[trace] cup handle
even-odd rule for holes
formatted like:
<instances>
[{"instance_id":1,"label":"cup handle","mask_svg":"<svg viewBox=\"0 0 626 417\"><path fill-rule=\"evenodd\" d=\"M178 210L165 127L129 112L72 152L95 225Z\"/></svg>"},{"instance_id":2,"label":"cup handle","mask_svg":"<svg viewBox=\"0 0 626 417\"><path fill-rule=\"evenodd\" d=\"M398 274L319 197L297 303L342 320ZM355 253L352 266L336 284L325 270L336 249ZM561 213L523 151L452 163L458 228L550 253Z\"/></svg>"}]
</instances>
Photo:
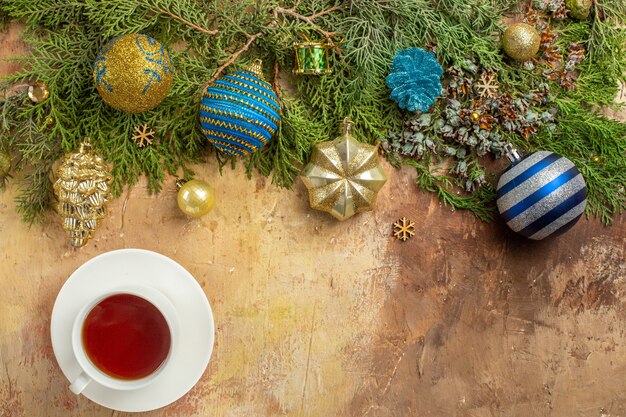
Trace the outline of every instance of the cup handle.
<instances>
[{"instance_id":1,"label":"cup handle","mask_svg":"<svg viewBox=\"0 0 626 417\"><path fill-rule=\"evenodd\" d=\"M87 386L91 381L91 378L87 376L83 371L71 384L69 388L71 392L72 392L77 395L81 393Z\"/></svg>"}]
</instances>

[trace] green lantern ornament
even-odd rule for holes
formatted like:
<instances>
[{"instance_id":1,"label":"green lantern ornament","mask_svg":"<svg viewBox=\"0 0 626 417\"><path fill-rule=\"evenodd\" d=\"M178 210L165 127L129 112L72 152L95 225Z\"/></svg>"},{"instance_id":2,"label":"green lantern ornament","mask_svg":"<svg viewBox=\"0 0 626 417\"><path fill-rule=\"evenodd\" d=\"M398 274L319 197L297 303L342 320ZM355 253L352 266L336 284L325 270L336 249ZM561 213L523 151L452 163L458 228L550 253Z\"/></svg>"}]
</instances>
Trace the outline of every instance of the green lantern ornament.
<instances>
[{"instance_id":1,"label":"green lantern ornament","mask_svg":"<svg viewBox=\"0 0 626 417\"><path fill-rule=\"evenodd\" d=\"M332 69L330 65L329 52L331 45L324 41L311 41L307 40L306 42L297 43L294 45L296 61L295 73L301 75L315 75L328 74L332 73Z\"/></svg>"}]
</instances>

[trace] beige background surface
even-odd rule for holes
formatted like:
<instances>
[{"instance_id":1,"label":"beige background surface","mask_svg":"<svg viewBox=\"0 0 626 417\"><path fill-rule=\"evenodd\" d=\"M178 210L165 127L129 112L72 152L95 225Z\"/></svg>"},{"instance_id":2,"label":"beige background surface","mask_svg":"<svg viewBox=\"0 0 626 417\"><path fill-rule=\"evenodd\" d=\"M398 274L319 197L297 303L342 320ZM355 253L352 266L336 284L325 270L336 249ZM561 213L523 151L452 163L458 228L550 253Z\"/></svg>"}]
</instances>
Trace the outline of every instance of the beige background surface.
<instances>
[{"instance_id":1,"label":"beige background surface","mask_svg":"<svg viewBox=\"0 0 626 417\"><path fill-rule=\"evenodd\" d=\"M55 297L68 276L85 261L108 250L135 247L158 251L182 264L197 278L212 305L216 320L216 346L210 363L200 382L185 397L168 407L144 414L152 417L230 416L365 416L378 417L423 416L626 417L626 264L626 223L621 219L608 229L596 221L581 220L566 236L535 244L516 238L500 223L483 224L466 213L452 213L432 197L416 191L412 170L398 171L384 165L390 179L380 194L377 209L342 223L309 208L306 190L299 182L293 192L279 190L257 175L249 182L242 169L226 170L221 178L213 161L197 167L197 176L215 185L217 207L202 220L183 218L176 206L173 177L159 196L149 196L143 183L110 204L110 214L97 236L87 247L75 250L66 245L58 217L52 212L42 225L26 226L15 211L15 182L0 192L0 417L124 416L72 394L53 356L49 334L50 316ZM404 244L391 238L391 223L404 215L418 222L416 237ZM21 51L13 32L0 35L3 57ZM0 74L14 69L0 62Z\"/></svg>"}]
</instances>

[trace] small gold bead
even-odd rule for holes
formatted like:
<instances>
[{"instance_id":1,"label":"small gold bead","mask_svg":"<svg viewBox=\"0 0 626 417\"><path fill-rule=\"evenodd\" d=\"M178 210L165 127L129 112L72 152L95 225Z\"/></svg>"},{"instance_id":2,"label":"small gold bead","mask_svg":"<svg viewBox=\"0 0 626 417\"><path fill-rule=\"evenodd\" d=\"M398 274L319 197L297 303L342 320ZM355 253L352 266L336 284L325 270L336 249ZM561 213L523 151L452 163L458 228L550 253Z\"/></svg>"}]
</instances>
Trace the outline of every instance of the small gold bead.
<instances>
[{"instance_id":1,"label":"small gold bead","mask_svg":"<svg viewBox=\"0 0 626 417\"><path fill-rule=\"evenodd\" d=\"M44 126L45 128L49 128L53 127L56 122L55 118L53 116L49 115L44 119Z\"/></svg>"},{"instance_id":2,"label":"small gold bead","mask_svg":"<svg viewBox=\"0 0 626 417\"><path fill-rule=\"evenodd\" d=\"M29 86L28 91L28 96L33 103L39 104L47 100L49 96L49 90L47 84L43 82L35 82Z\"/></svg>"},{"instance_id":3,"label":"small gold bead","mask_svg":"<svg viewBox=\"0 0 626 417\"><path fill-rule=\"evenodd\" d=\"M473 123L478 123L480 120L480 113L479 113L475 111L470 114L470 121Z\"/></svg>"}]
</instances>

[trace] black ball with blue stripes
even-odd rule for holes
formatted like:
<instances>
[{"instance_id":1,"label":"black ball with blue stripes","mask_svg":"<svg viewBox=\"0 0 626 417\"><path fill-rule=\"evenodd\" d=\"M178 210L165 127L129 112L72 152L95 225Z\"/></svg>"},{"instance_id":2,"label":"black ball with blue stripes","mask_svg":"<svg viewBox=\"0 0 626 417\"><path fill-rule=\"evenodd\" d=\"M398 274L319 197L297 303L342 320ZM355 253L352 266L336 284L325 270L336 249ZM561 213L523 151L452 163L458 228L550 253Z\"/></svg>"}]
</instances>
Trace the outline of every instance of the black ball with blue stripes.
<instances>
[{"instance_id":1,"label":"black ball with blue stripes","mask_svg":"<svg viewBox=\"0 0 626 417\"><path fill-rule=\"evenodd\" d=\"M584 212L586 204L586 185L582 174L569 159L548 151L538 151L521 158L516 150L508 144L505 149L512 163L500 177L497 187L497 204L499 213L508 226L515 232L530 239L539 240L563 233L574 225Z\"/></svg>"}]
</instances>

